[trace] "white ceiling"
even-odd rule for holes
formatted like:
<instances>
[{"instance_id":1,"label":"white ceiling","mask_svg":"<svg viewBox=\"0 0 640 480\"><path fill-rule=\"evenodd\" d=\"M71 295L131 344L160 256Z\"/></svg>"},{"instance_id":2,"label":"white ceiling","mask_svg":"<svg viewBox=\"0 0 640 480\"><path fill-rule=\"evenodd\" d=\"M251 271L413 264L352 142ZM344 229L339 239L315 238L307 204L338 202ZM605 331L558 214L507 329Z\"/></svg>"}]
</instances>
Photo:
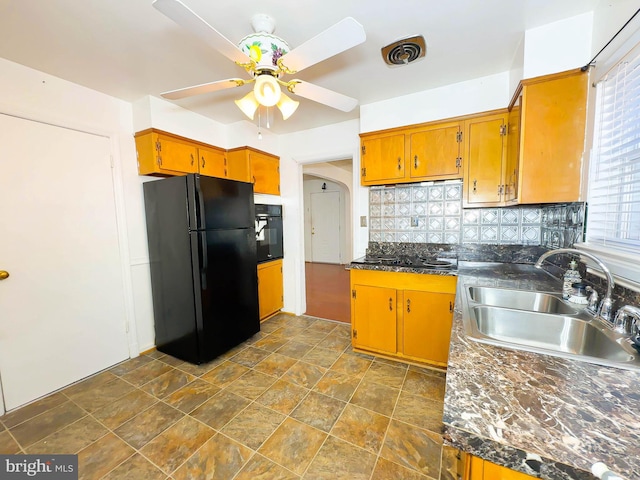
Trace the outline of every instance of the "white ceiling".
<instances>
[{"instance_id":1,"label":"white ceiling","mask_svg":"<svg viewBox=\"0 0 640 480\"><path fill-rule=\"evenodd\" d=\"M509 70L524 30L593 10L599 0L326 0L322 1L248 0L182 0L194 11L234 43L251 32L250 19L255 13L266 13L276 20L276 33L294 48L347 16L352 16L363 25L368 39L363 44L300 72L299 78L358 99L361 105ZM128 101L135 101L147 95L159 96L161 92L232 77L247 77L246 72L153 8L150 0L0 0L0 56L10 60ZM175 101L178 105L226 124L246 119L232 101L244 95L251 88L246 86ZM344 113L302 98L300 107L288 121L277 117L271 129L276 133L286 133L357 118L360 110ZM427 57L406 66L390 68L383 61L379 49L395 40L417 34L424 35L427 45Z\"/></svg>"}]
</instances>

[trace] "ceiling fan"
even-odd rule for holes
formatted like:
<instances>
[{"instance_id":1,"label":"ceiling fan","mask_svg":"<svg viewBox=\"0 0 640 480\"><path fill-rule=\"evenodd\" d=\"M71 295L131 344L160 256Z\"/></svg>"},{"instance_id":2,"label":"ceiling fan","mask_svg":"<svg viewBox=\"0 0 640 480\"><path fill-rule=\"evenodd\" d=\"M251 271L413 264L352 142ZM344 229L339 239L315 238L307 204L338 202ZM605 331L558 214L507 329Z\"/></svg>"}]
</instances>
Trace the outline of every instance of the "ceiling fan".
<instances>
[{"instance_id":1,"label":"ceiling fan","mask_svg":"<svg viewBox=\"0 0 640 480\"><path fill-rule=\"evenodd\" d=\"M358 100L299 79L283 80L282 76L291 75L364 42L366 38L362 25L349 16L292 50L285 41L273 34L275 25L272 18L263 14L256 15L250 20L255 33L245 36L237 46L229 40L179 0L154 0L152 4L156 9L181 26L186 28L248 72L250 79L231 78L165 92L160 95L172 100L255 83L253 90L234 103L252 120L260 105L267 107L277 106L285 120L295 111L299 103L282 93L281 86L294 95L320 103L345 112L353 110L358 105Z\"/></svg>"}]
</instances>

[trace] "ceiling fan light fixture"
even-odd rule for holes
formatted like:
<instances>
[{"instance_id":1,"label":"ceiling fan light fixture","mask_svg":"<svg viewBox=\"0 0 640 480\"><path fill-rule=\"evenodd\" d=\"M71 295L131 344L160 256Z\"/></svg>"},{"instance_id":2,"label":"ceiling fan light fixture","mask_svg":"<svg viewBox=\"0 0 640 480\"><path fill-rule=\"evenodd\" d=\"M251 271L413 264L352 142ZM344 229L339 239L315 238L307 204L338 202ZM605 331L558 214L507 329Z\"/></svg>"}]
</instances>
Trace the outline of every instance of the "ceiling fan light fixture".
<instances>
[{"instance_id":1,"label":"ceiling fan light fixture","mask_svg":"<svg viewBox=\"0 0 640 480\"><path fill-rule=\"evenodd\" d=\"M257 75L253 92L259 104L268 107L275 106L281 98L281 89L276 78L270 74L266 73L266 74Z\"/></svg>"},{"instance_id":2,"label":"ceiling fan light fixture","mask_svg":"<svg viewBox=\"0 0 640 480\"><path fill-rule=\"evenodd\" d=\"M276 104L282 115L284 120L286 120L295 112L299 105L299 102L292 99L283 93L281 93L281 97L278 103Z\"/></svg>"},{"instance_id":3,"label":"ceiling fan light fixture","mask_svg":"<svg viewBox=\"0 0 640 480\"><path fill-rule=\"evenodd\" d=\"M255 92L251 91L242 98L234 101L235 103L246 116L252 120L254 119L254 115L259 106L259 104L255 97L254 93Z\"/></svg>"}]
</instances>

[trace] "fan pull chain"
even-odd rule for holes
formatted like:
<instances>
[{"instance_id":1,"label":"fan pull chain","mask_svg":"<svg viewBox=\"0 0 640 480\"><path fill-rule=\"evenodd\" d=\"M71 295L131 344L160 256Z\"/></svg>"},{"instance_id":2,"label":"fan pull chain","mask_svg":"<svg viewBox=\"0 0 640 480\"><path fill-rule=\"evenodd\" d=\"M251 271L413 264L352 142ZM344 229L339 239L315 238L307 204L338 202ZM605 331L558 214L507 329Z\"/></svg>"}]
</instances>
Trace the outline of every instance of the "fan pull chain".
<instances>
[{"instance_id":1,"label":"fan pull chain","mask_svg":"<svg viewBox=\"0 0 640 480\"><path fill-rule=\"evenodd\" d=\"M258 139L261 140L262 140L261 127L261 108L258 108Z\"/></svg>"}]
</instances>

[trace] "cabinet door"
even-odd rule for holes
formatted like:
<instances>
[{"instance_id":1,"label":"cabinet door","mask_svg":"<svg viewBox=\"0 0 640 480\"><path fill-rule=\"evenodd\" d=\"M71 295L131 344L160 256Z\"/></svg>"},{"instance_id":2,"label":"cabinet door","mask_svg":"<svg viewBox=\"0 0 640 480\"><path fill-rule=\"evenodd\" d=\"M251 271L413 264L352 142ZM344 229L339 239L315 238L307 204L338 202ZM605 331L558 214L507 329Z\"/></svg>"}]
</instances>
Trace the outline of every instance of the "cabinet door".
<instances>
[{"instance_id":1,"label":"cabinet door","mask_svg":"<svg viewBox=\"0 0 640 480\"><path fill-rule=\"evenodd\" d=\"M469 206L492 205L497 205L504 201L503 167L505 166L506 148L506 132L507 114L498 114L467 121L467 153L466 172L464 186L464 192L465 204Z\"/></svg>"},{"instance_id":2,"label":"cabinet door","mask_svg":"<svg viewBox=\"0 0 640 480\"><path fill-rule=\"evenodd\" d=\"M261 320L280 310L283 306L283 283L282 260L276 260L276 261L264 263L258 265L258 286L259 308L259 315Z\"/></svg>"},{"instance_id":3,"label":"cabinet door","mask_svg":"<svg viewBox=\"0 0 640 480\"><path fill-rule=\"evenodd\" d=\"M259 193L279 195L280 192L279 158L256 152L249 153L252 178L254 185L254 192Z\"/></svg>"},{"instance_id":4,"label":"cabinet door","mask_svg":"<svg viewBox=\"0 0 640 480\"><path fill-rule=\"evenodd\" d=\"M484 462L483 475L483 480L530 480L537 477L531 476L493 463L485 460Z\"/></svg>"},{"instance_id":5,"label":"cabinet door","mask_svg":"<svg viewBox=\"0 0 640 480\"><path fill-rule=\"evenodd\" d=\"M362 285L354 285L352 293L352 342L354 347L374 350L393 354L397 353L397 344L396 289Z\"/></svg>"},{"instance_id":6,"label":"cabinet door","mask_svg":"<svg viewBox=\"0 0 640 480\"><path fill-rule=\"evenodd\" d=\"M198 171L197 156L197 149L195 145L162 135L158 135L157 145L157 152L160 166L164 169L187 173L195 173Z\"/></svg>"},{"instance_id":7,"label":"cabinet door","mask_svg":"<svg viewBox=\"0 0 640 480\"><path fill-rule=\"evenodd\" d=\"M584 151L588 73L577 73L569 75L551 76L551 78L529 83L523 82L522 111L518 203L523 204L539 203L572 202L580 200L582 158Z\"/></svg>"},{"instance_id":8,"label":"cabinet door","mask_svg":"<svg viewBox=\"0 0 640 480\"><path fill-rule=\"evenodd\" d=\"M224 151L202 147L198 147L198 163L199 173L204 175L222 178L227 178L226 156Z\"/></svg>"},{"instance_id":9,"label":"cabinet door","mask_svg":"<svg viewBox=\"0 0 640 480\"><path fill-rule=\"evenodd\" d=\"M411 148L410 161L410 178L415 179L426 179L433 180L459 178L462 176L460 152L461 131L460 124L456 123L435 127L424 131L411 134L410 139Z\"/></svg>"},{"instance_id":10,"label":"cabinet door","mask_svg":"<svg viewBox=\"0 0 640 480\"><path fill-rule=\"evenodd\" d=\"M404 290L403 319L403 354L441 365L447 365L455 294L420 291Z\"/></svg>"},{"instance_id":11,"label":"cabinet door","mask_svg":"<svg viewBox=\"0 0 640 480\"><path fill-rule=\"evenodd\" d=\"M362 154L361 159L362 166L361 173L361 183L364 185L371 185L388 183L392 181L405 179L405 134L393 134L376 137L363 139L361 150Z\"/></svg>"}]
</instances>

